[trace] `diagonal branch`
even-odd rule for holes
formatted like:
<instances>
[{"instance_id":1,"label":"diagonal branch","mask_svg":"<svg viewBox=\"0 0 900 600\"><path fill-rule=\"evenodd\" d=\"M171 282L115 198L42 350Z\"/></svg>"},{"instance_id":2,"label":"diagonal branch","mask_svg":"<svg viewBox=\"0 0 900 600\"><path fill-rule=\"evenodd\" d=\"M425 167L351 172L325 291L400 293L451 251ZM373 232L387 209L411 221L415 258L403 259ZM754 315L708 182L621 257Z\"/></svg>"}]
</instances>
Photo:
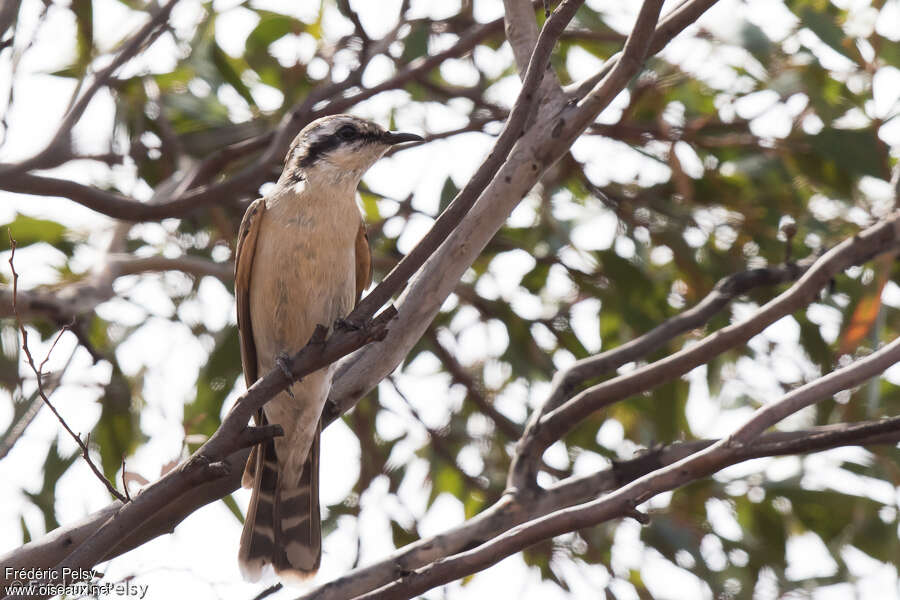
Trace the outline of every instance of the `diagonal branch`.
<instances>
[{"instance_id":1,"label":"diagonal branch","mask_svg":"<svg viewBox=\"0 0 900 600\"><path fill-rule=\"evenodd\" d=\"M564 403L579 386L590 379L597 378L613 371L625 364L639 359L655 351L677 336L704 325L716 314L725 308L735 298L744 294L757 287L771 286L795 280L805 273L817 257L811 256L796 263L756 269L734 274L720 280L703 300L691 308L665 321L648 332L620 346L599 354L579 360L566 369L558 372L554 379L553 386L547 400L541 408L542 416Z\"/></svg>"},{"instance_id":2,"label":"diagonal branch","mask_svg":"<svg viewBox=\"0 0 900 600\"><path fill-rule=\"evenodd\" d=\"M638 72L646 57L653 54L650 48L663 1L659 0L644 0L634 26L617 60L611 59L606 63L612 65L607 74L578 102L570 127L581 133Z\"/></svg>"},{"instance_id":3,"label":"diagonal branch","mask_svg":"<svg viewBox=\"0 0 900 600\"><path fill-rule=\"evenodd\" d=\"M512 48L515 61L521 77L523 80L539 35L539 31L535 18L535 4L527 0L504 0L504 21L506 38Z\"/></svg>"},{"instance_id":4,"label":"diagonal branch","mask_svg":"<svg viewBox=\"0 0 900 600\"><path fill-rule=\"evenodd\" d=\"M113 253L108 255L95 271L84 279L53 290L17 290L16 304L19 316L23 318L45 317L59 323L67 322L81 315L91 313L99 305L115 296L114 283L120 276L167 271L179 271L195 277L214 276L226 284L233 279L233 268L231 263L219 263L193 256L170 257L158 256L136 257L127 254ZM0 290L0 318L13 316L13 295L11 290Z\"/></svg>"},{"instance_id":5,"label":"diagonal branch","mask_svg":"<svg viewBox=\"0 0 900 600\"><path fill-rule=\"evenodd\" d=\"M648 48L648 56L654 55L664 48L669 42L686 28L697 21L705 12L715 4L718 0L684 0L681 4L670 12L659 24L649 41ZM607 75L616 66L622 55L620 53L610 58L598 72L583 81L568 86L565 90L567 94L574 98L582 98L589 94Z\"/></svg>"},{"instance_id":6,"label":"diagonal branch","mask_svg":"<svg viewBox=\"0 0 900 600\"><path fill-rule=\"evenodd\" d=\"M22 410L16 409L14 419L0 437L0 460L7 456L37 415L44 404L44 399L40 394L39 388L26 400L22 398L21 403L27 406ZM48 374L44 379L43 384L45 395L49 398L60 385L62 379L72 362L78 347L76 346L70 354L68 358L59 371Z\"/></svg>"},{"instance_id":7,"label":"diagonal branch","mask_svg":"<svg viewBox=\"0 0 900 600\"><path fill-rule=\"evenodd\" d=\"M358 596L383 587L401 576L438 563L442 559L462 552L504 533L521 524L594 499L648 474L676 463L713 445L720 440L699 440L688 442L680 442L639 452L633 459L614 462L610 467L588 475L568 478L553 485L540 495L521 503L508 494L492 506L455 528L428 538L424 538L397 551L374 564L352 571L305 594L298 600L335 600ZM734 463L755 458L816 452L849 445L868 446L884 444L892 445L900 441L900 416L879 420L823 426L805 430L766 433L752 443L735 450Z\"/></svg>"},{"instance_id":8,"label":"diagonal branch","mask_svg":"<svg viewBox=\"0 0 900 600\"><path fill-rule=\"evenodd\" d=\"M900 248L900 212L895 212L891 217L840 243L817 260L804 276L787 290L766 304L744 321L724 327L700 342L653 363L584 390L557 408L543 415L538 412L532 417L520 442L510 472L509 485L512 489L536 491L535 474L538 460L550 445L594 412L637 393L651 389L663 382L685 373L723 352L745 342L765 329L768 325L808 304L830 280L848 266L866 261L877 255Z\"/></svg>"},{"instance_id":9,"label":"diagonal branch","mask_svg":"<svg viewBox=\"0 0 900 600\"><path fill-rule=\"evenodd\" d=\"M539 32L535 18L535 10L538 3L527 0L504 0L505 15L504 19L506 36L512 48L519 75L524 82L528 66L539 38ZM546 98L560 99L563 94L558 77L551 67L548 61L544 78L539 86L542 95ZM543 6L548 19L551 15L546 1ZM561 31L559 38L563 35Z\"/></svg>"},{"instance_id":10,"label":"diagonal branch","mask_svg":"<svg viewBox=\"0 0 900 600\"><path fill-rule=\"evenodd\" d=\"M565 0L545 23L519 96L504 129L490 153L474 176L437 220L429 232L380 284L361 301L351 318L360 318L370 314L411 281L402 294L397 327L392 329L393 338L378 354L357 353L342 362L337 368L336 380L322 416L327 422L346 412L366 393L392 371L413 344L419 339L466 268L471 264L511 211L541 174L541 166L530 158L530 144L548 134L545 123L525 129L528 117L537 106L536 90L545 70L543 66L558 36L583 0ZM545 104L541 109L556 113L562 106L549 107ZM512 170L525 171L526 177L513 177ZM485 218L483 211L492 213Z\"/></svg>"},{"instance_id":11,"label":"diagonal branch","mask_svg":"<svg viewBox=\"0 0 900 600\"><path fill-rule=\"evenodd\" d=\"M515 553L543 540L622 517L633 517L643 522L649 517L637 511L636 507L654 496L707 476L725 467L750 458L745 451L760 427L764 428L775 424L786 415L812 403L820 401L843 389L857 385L880 373L900 359L900 338L867 357L793 391L777 402L758 410L746 424L730 436L669 466L658 469L599 499L580 505L560 510L513 528L474 549L437 560L418 570L403 575L387 586L362 596L358 600L398 600L410 598L442 584L450 582L484 569ZM898 424L894 421L883 429L890 430Z\"/></svg>"},{"instance_id":12,"label":"diagonal branch","mask_svg":"<svg viewBox=\"0 0 900 600\"><path fill-rule=\"evenodd\" d=\"M564 28L584 0L564 0L545 23L539 36L523 79L522 88L502 131L489 154L469 181L440 216L426 235L392 270L375 289L362 300L354 312L358 318L373 315L391 296L399 292L410 278L438 248L463 219L506 159L516 142L523 133L523 129L539 103L537 92L544 77L549 56Z\"/></svg>"},{"instance_id":13,"label":"diagonal branch","mask_svg":"<svg viewBox=\"0 0 900 600\"><path fill-rule=\"evenodd\" d=\"M713 444L716 439L677 443L640 452L634 458L614 463L611 467L589 475L574 477L556 483L530 505L518 504L508 495L492 506L454 529L416 542L369 566L355 570L311 592L317 600L331 600L355 596L386 585L398 572L414 570L432 562L441 556L449 556L540 515L593 499L599 495L665 466L670 465ZM900 439L900 416L885 419L847 424L837 424L796 431L766 433L752 443L736 450L743 459L813 452L849 445L869 446L880 444L896 444ZM174 498L148 521L132 531L104 559L112 558L169 531L195 510L226 495L239 487L241 472L249 450L245 449L228 456L229 475L196 486L183 495ZM78 522L62 527L0 558L0 564L16 568L34 567L47 568L54 566L74 547L78 546L117 511L122 504L115 502Z\"/></svg>"},{"instance_id":14,"label":"diagonal branch","mask_svg":"<svg viewBox=\"0 0 900 600\"><path fill-rule=\"evenodd\" d=\"M736 431L723 443L730 448L746 446L761 435L763 431L777 424L787 417L836 393L862 384L871 378L876 376L900 361L900 336L891 342L867 356L841 369L832 372L786 394L781 400L764 406L757 410L753 417Z\"/></svg>"},{"instance_id":15,"label":"diagonal branch","mask_svg":"<svg viewBox=\"0 0 900 600\"><path fill-rule=\"evenodd\" d=\"M240 397L213 436L186 461L146 488L130 502L122 506L63 560L59 562L54 573L60 574L71 572L66 569L90 568L114 552L119 545L137 530L153 521L154 517L176 498L188 493L196 486L228 477L235 465L228 460L236 451L280 434L277 426L265 428L247 426L250 417L271 398L305 375L322 368L367 343L383 339L389 322L397 312L391 306L375 318L354 329L337 327L326 340L326 328L319 326L307 344L290 359L292 381L277 367L257 381Z\"/></svg>"}]
</instances>

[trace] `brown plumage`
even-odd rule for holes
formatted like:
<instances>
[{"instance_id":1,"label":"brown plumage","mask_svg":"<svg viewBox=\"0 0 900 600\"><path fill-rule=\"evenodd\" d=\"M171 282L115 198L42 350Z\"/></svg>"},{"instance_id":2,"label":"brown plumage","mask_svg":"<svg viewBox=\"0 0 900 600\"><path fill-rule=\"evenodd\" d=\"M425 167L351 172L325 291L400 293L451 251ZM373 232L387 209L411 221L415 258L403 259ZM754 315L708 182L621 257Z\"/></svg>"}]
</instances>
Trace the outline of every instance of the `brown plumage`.
<instances>
[{"instance_id":1,"label":"brown plumage","mask_svg":"<svg viewBox=\"0 0 900 600\"><path fill-rule=\"evenodd\" d=\"M349 312L371 282L371 258L364 225L355 201L356 188L363 173L393 144L422 138L412 135L386 132L374 123L347 115L336 115L316 120L299 133L288 152L285 168L273 192L249 205L238 234L235 270L235 288L244 375L248 387L261 375L278 366L278 361L305 346L317 324L329 326ZM318 497L320 417L330 387L331 369L324 369L308 375L268 402L256 417L257 423L278 423L286 435L253 448L241 483L253 489L238 553L241 569L247 579L257 580L269 564L284 580L303 579L315 574L321 559L321 529Z\"/></svg>"}]
</instances>

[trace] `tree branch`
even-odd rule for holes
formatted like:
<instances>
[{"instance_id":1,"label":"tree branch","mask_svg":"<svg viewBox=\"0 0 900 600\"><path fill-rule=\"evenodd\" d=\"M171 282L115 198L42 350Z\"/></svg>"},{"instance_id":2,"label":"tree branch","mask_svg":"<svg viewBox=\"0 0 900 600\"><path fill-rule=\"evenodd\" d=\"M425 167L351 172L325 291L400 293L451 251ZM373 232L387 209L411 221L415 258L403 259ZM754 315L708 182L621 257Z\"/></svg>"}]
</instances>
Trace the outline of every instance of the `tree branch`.
<instances>
[{"instance_id":1,"label":"tree branch","mask_svg":"<svg viewBox=\"0 0 900 600\"><path fill-rule=\"evenodd\" d=\"M642 520L646 518L635 508L659 493L671 490L711 474L725 467L750 458L743 450L754 438L759 428L773 425L785 416L809 404L820 401L849 386L857 385L900 360L900 338L868 357L793 391L777 402L758 410L747 423L730 436L673 464L656 470L599 499L576 506L559 510L513 528L471 550L437 560L418 570L406 573L381 589L362 596L358 600L397 600L411 598L437 586L469 575L495 564L504 558L543 540L618 518L629 516ZM894 420L880 431L895 430L898 423Z\"/></svg>"},{"instance_id":2,"label":"tree branch","mask_svg":"<svg viewBox=\"0 0 900 600\"><path fill-rule=\"evenodd\" d=\"M60 152L62 144L68 142L74 126L80 119L98 90L107 84L114 73L126 62L139 52L144 45L168 18L178 0L169 0L124 44L110 64L95 75L88 89L73 102L51 140L45 148L32 157L20 163L8 165L0 165L0 174L4 179L14 174L20 174L31 169L54 166L47 161L53 162Z\"/></svg>"},{"instance_id":3,"label":"tree branch","mask_svg":"<svg viewBox=\"0 0 900 600\"><path fill-rule=\"evenodd\" d=\"M23 399L19 402L27 405L24 410L14 409L15 416L5 432L0 438L0 461L4 458L12 449L44 405L44 400L37 389L33 392L27 401ZM78 348L77 345L70 354L65 363L59 371L51 373L44 377L43 386L45 394L49 398L56 391Z\"/></svg>"},{"instance_id":4,"label":"tree branch","mask_svg":"<svg viewBox=\"0 0 900 600\"><path fill-rule=\"evenodd\" d=\"M662 20L649 41L648 48L648 56L652 56L661 50L676 36L689 26L694 23L710 8L715 4L718 0L684 0L679 6L674 9ZM565 91L571 98L583 98L591 92L617 64L621 57L621 53L611 56L597 73L581 82L576 83L566 87Z\"/></svg>"},{"instance_id":5,"label":"tree branch","mask_svg":"<svg viewBox=\"0 0 900 600\"><path fill-rule=\"evenodd\" d=\"M625 364L639 359L655 351L677 336L704 325L716 314L729 305L733 299L757 287L771 286L795 280L805 273L816 259L814 255L795 263L756 269L734 274L720 280L706 297L693 307L665 321L648 332L620 346L593 356L579 360L566 369L559 371L554 379L550 394L539 412L543 415L558 407L569 398L576 388L590 379L597 378L613 371Z\"/></svg>"},{"instance_id":6,"label":"tree branch","mask_svg":"<svg viewBox=\"0 0 900 600\"><path fill-rule=\"evenodd\" d=\"M560 34L584 0L564 0L545 24L536 44L524 78L522 88L502 132L495 142L494 146L475 174L439 217L426 235L392 270L377 287L362 300L355 311L360 316L371 315L386 303L391 296L400 291L409 279L425 262L464 218L507 157L539 100L536 93L546 72L546 62Z\"/></svg>"},{"instance_id":7,"label":"tree branch","mask_svg":"<svg viewBox=\"0 0 900 600\"><path fill-rule=\"evenodd\" d=\"M257 381L241 396L212 437L186 461L143 490L128 503L120 506L115 513L57 565L56 573L65 573L66 569L89 568L117 551L117 547L137 531L151 523L158 512L163 511L172 500L187 493L195 486L228 477L234 466L228 459L237 451L260 441L260 436L247 423L252 415L271 398L292 383L280 369L276 368ZM396 312L390 307L375 318L354 329L338 328L326 339L326 329L320 326L314 333L308 344L291 358L291 373L295 380L326 366L338 358L367 343L383 339L389 322Z\"/></svg>"},{"instance_id":8,"label":"tree branch","mask_svg":"<svg viewBox=\"0 0 900 600\"><path fill-rule=\"evenodd\" d=\"M549 446L593 412L640 392L645 391L685 373L728 349L744 343L774 322L808 304L815 296L839 272L851 265L864 262L879 254L895 250L900 244L900 212L895 212L891 217L842 242L818 259L800 279L787 290L766 304L744 321L724 327L700 342L657 361L584 390L557 408L543 415L537 414L531 419L519 444L508 484L512 489L536 491L534 476L538 459Z\"/></svg>"},{"instance_id":9,"label":"tree branch","mask_svg":"<svg viewBox=\"0 0 900 600\"><path fill-rule=\"evenodd\" d=\"M227 284L233 279L233 267L231 262L218 263L205 259L186 255L172 258L161 256L136 257L126 254L114 253L107 255L106 262L94 273L84 279L53 290L32 290L18 291L17 303L20 317L25 318L44 317L59 323L65 323L81 315L92 313L98 305L114 297L113 283L121 276L167 271L179 271L195 277L212 276ZM13 295L11 290L0 290L0 318L13 316Z\"/></svg>"},{"instance_id":10,"label":"tree branch","mask_svg":"<svg viewBox=\"0 0 900 600\"><path fill-rule=\"evenodd\" d=\"M422 334L455 284L503 221L510 210L524 195L538 175L539 165L528 162L529 178L515 179L508 175L498 184L498 169L512 160L520 167L524 166L523 153L514 151L528 139L523 128L539 102L536 93L545 72L544 67L556 40L583 0L564 0L545 23L538 40L520 92L504 128L491 151L476 173L440 216L426 235L360 303L354 312L361 316L369 315L404 287L414 273L416 278L398 302L400 314L397 328L392 329L397 338L384 345L385 351L376 356L365 353L351 357L337 366L336 379L322 418L327 422L345 412L397 365L412 345ZM485 198L498 195L497 185L504 185L502 194L507 201L491 206L492 218L483 219L471 210ZM540 133L531 129L531 135L540 138ZM477 235L473 230L477 228L482 229Z\"/></svg>"},{"instance_id":11,"label":"tree branch","mask_svg":"<svg viewBox=\"0 0 900 600\"><path fill-rule=\"evenodd\" d=\"M317 88L299 104L287 112L275 130L239 143L207 158L185 174L183 181L173 185L173 192L153 203L142 203L125 196L74 182L25 172L24 166L38 157L17 165L9 165L0 182L0 189L23 194L64 197L93 210L114 218L132 222L155 221L186 216L199 209L226 199L236 203L243 195L253 193L268 177L268 168L281 160L290 141L303 126L314 118L343 111L360 102L386 90L396 89L439 66L444 60L464 54L488 37L502 31L503 22L501 18L474 28L446 50L413 62L379 85L368 88L359 88L354 94L340 95L357 83L352 77L340 82ZM222 182L191 188L206 173L217 172L224 161L245 156L245 152L256 151L265 148L262 155ZM325 106L315 110L316 104L328 100Z\"/></svg>"},{"instance_id":12,"label":"tree branch","mask_svg":"<svg viewBox=\"0 0 900 600\"><path fill-rule=\"evenodd\" d=\"M525 74L538 39L539 32L535 18L535 4L527 0L503 0L505 17L504 18L506 38L510 43L520 76L524 80Z\"/></svg>"},{"instance_id":13,"label":"tree branch","mask_svg":"<svg viewBox=\"0 0 900 600\"><path fill-rule=\"evenodd\" d=\"M660 469L669 466L713 445L721 440L697 440L639 451L633 459L614 462L609 468L584 476L568 478L551 486L539 495L522 502L507 494L496 503L464 523L445 532L418 541L396 551L389 556L369 566L354 570L303 595L299 600L336 600L356 597L383 587L409 573L475 546L479 547L487 541L523 523L595 499L599 496ZM766 433L751 443L735 450L734 463L755 458L816 452L849 445L867 446L883 444L893 445L900 441L900 416L886 419L848 424L837 424L796 431Z\"/></svg>"},{"instance_id":14,"label":"tree branch","mask_svg":"<svg viewBox=\"0 0 900 600\"><path fill-rule=\"evenodd\" d=\"M652 55L650 48L662 5L662 0L644 0L634 26L618 59L606 61L611 65L609 72L578 102L569 126L580 134L615 97L639 71L646 57Z\"/></svg>"},{"instance_id":15,"label":"tree branch","mask_svg":"<svg viewBox=\"0 0 900 600\"><path fill-rule=\"evenodd\" d=\"M700 440L675 444L641 451L632 459L616 462L608 468L592 474L557 482L527 507L517 503L508 495L489 508L452 530L420 540L365 568L354 570L306 595L304 599L330 600L354 596L386 585L395 575L421 567L443 556L451 555L543 513L551 512L595 498L599 494L616 488L652 471L674 463L711 445L718 440ZM769 432L736 451L745 459L813 452L849 445L866 446L897 443L900 439L900 416L879 420L848 424L837 424L790 432ZM243 449L225 459L230 468L227 476L201 484L174 498L148 521L134 530L103 559L108 560L163 534L171 532L177 524L203 505L215 501L240 487L241 472L250 449ZM59 528L1 557L0 564L18 569L29 567L49 568L59 563L72 548L79 545L118 510L122 504L115 502L76 523ZM0 572L0 590L4 583Z\"/></svg>"}]
</instances>

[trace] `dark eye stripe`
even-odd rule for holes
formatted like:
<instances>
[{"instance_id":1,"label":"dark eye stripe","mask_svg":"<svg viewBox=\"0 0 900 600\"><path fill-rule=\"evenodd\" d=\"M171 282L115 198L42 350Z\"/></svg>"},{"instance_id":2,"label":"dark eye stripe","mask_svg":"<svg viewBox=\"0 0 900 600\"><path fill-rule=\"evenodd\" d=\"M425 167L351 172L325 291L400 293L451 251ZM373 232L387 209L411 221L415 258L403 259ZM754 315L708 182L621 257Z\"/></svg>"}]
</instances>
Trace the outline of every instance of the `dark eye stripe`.
<instances>
[{"instance_id":1,"label":"dark eye stripe","mask_svg":"<svg viewBox=\"0 0 900 600\"><path fill-rule=\"evenodd\" d=\"M353 125L347 124L338 129L335 133L319 140L310 145L306 154L299 160L299 166L303 168L309 167L322 157L335 149L342 144L358 143L367 143L378 141L381 137L380 132L366 131L360 132ZM343 137L342 134L346 127L353 130L354 135L348 138Z\"/></svg>"}]
</instances>

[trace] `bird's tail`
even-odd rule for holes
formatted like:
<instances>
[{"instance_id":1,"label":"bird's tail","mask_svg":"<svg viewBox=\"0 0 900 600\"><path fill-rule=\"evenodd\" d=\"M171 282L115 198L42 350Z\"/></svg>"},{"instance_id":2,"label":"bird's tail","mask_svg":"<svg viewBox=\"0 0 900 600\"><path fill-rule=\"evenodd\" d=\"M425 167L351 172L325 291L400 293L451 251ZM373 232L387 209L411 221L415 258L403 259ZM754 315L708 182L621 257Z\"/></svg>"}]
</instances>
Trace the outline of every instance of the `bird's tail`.
<instances>
[{"instance_id":1,"label":"bird's tail","mask_svg":"<svg viewBox=\"0 0 900 600\"><path fill-rule=\"evenodd\" d=\"M277 458L274 443L270 441L255 447L249 458L242 482L245 487L252 487L252 493L240 542L239 563L243 576L250 581L258 581L267 565L272 565L278 576L289 582L301 581L312 577L319 567L321 556L321 529L318 488L319 466L320 424L301 474L285 473Z\"/></svg>"}]
</instances>

